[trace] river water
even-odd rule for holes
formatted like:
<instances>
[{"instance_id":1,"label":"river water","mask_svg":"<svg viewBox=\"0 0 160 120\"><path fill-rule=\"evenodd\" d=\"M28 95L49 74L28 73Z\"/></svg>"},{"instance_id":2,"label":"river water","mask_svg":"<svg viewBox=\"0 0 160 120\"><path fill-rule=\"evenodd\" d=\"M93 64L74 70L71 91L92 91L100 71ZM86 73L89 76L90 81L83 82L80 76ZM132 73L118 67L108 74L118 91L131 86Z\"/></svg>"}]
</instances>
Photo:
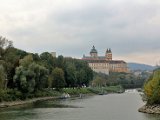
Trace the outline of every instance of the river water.
<instances>
[{"instance_id":1,"label":"river water","mask_svg":"<svg viewBox=\"0 0 160 120\"><path fill-rule=\"evenodd\" d=\"M79 99L51 101L45 101L23 106L14 107L5 109L0 109L0 120L160 120L160 116L158 115L151 115L137 112L137 109L144 105L138 92L126 92L128 93L118 94L112 94L101 96L94 96L83 99Z\"/></svg>"}]
</instances>

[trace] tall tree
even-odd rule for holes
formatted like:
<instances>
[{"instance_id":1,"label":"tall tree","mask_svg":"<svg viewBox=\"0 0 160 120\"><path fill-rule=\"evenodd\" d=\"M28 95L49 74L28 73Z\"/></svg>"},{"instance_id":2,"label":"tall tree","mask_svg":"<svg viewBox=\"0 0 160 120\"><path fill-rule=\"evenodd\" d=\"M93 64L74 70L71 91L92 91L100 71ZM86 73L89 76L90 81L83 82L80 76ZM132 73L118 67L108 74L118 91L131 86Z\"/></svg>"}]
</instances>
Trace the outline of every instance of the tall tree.
<instances>
[{"instance_id":1,"label":"tall tree","mask_svg":"<svg viewBox=\"0 0 160 120\"><path fill-rule=\"evenodd\" d=\"M3 66L1 64L0 67L0 90L4 89L4 85L6 77Z\"/></svg>"},{"instance_id":2,"label":"tall tree","mask_svg":"<svg viewBox=\"0 0 160 120\"><path fill-rule=\"evenodd\" d=\"M72 63L67 63L66 68L66 74L67 78L66 76L66 82L69 87L75 87L77 83L76 73L76 69L74 64Z\"/></svg>"},{"instance_id":3,"label":"tall tree","mask_svg":"<svg viewBox=\"0 0 160 120\"><path fill-rule=\"evenodd\" d=\"M56 58L53 57L50 53L46 52L45 52L41 54L40 57L42 65L46 67L48 70L49 68L49 72L51 75L52 70L55 68L56 64Z\"/></svg>"},{"instance_id":4,"label":"tall tree","mask_svg":"<svg viewBox=\"0 0 160 120\"><path fill-rule=\"evenodd\" d=\"M60 68L55 68L52 73L53 77L53 81L54 87L58 90L64 87L65 87L66 83L65 81L64 74L63 70Z\"/></svg>"},{"instance_id":5,"label":"tall tree","mask_svg":"<svg viewBox=\"0 0 160 120\"><path fill-rule=\"evenodd\" d=\"M145 94L147 95L148 99L148 103L151 104L160 104L160 69L156 69L158 70L155 70L153 74L145 84L144 86Z\"/></svg>"}]
</instances>

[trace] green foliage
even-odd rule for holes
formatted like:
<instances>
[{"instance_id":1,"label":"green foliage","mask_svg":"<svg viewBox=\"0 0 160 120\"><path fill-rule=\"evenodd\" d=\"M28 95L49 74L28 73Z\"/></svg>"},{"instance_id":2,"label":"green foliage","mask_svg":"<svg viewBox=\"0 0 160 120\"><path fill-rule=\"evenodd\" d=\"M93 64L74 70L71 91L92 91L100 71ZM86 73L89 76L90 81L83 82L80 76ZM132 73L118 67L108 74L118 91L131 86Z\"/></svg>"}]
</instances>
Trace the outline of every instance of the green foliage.
<instances>
[{"instance_id":1,"label":"green foliage","mask_svg":"<svg viewBox=\"0 0 160 120\"><path fill-rule=\"evenodd\" d=\"M56 67L64 69L65 65L65 60L63 56L61 55L62 56L58 56L58 58L56 60Z\"/></svg>"},{"instance_id":2,"label":"green foliage","mask_svg":"<svg viewBox=\"0 0 160 120\"><path fill-rule=\"evenodd\" d=\"M18 90L19 90L26 95L28 93L32 93L34 91L35 83L34 74L33 72L26 69L22 66L21 66L17 68L16 69L16 73L14 77L14 82Z\"/></svg>"},{"instance_id":3,"label":"green foliage","mask_svg":"<svg viewBox=\"0 0 160 120\"><path fill-rule=\"evenodd\" d=\"M3 66L1 64L0 66L0 89L1 91L4 87L4 84L6 77Z\"/></svg>"},{"instance_id":4,"label":"green foliage","mask_svg":"<svg viewBox=\"0 0 160 120\"><path fill-rule=\"evenodd\" d=\"M145 84L144 86L144 90L146 95L148 99L148 103L151 104L160 104L160 69L156 70L155 70L153 74L148 80Z\"/></svg>"},{"instance_id":5,"label":"green foliage","mask_svg":"<svg viewBox=\"0 0 160 120\"><path fill-rule=\"evenodd\" d=\"M122 86L120 85L116 85L118 86L112 86L98 87L92 87L87 89L93 93L97 94L104 93L104 94L107 93L119 93L124 92L124 90Z\"/></svg>"},{"instance_id":6,"label":"green foliage","mask_svg":"<svg viewBox=\"0 0 160 120\"><path fill-rule=\"evenodd\" d=\"M66 67L67 83L70 87L74 87L75 86L77 81L76 74L76 69L74 64L70 63L68 63Z\"/></svg>"},{"instance_id":7,"label":"green foliage","mask_svg":"<svg viewBox=\"0 0 160 120\"><path fill-rule=\"evenodd\" d=\"M14 74L15 76L15 70L17 66L18 68L19 64L19 60L25 56L26 54L27 56L27 53L21 50L19 50L15 48L11 47L12 48L7 48L5 51L5 53L3 57L2 58L4 62L3 64L7 75L8 83L7 87L10 88L14 88L13 79Z\"/></svg>"},{"instance_id":8,"label":"green foliage","mask_svg":"<svg viewBox=\"0 0 160 120\"><path fill-rule=\"evenodd\" d=\"M31 54L24 57L24 58L20 60L19 64L22 66L26 68L33 62L33 58Z\"/></svg>"},{"instance_id":9,"label":"green foliage","mask_svg":"<svg viewBox=\"0 0 160 120\"><path fill-rule=\"evenodd\" d=\"M63 88L66 84L65 80L64 75L63 69L59 68L56 67L53 71L52 73L53 77L53 79L54 87L59 90L59 89Z\"/></svg>"},{"instance_id":10,"label":"green foliage","mask_svg":"<svg viewBox=\"0 0 160 120\"><path fill-rule=\"evenodd\" d=\"M28 70L29 69L28 73L29 71L29 74L33 74L33 78L31 78L35 80L35 88L33 89L37 90L38 89L39 90L45 88L46 84L47 86L48 78L48 70L46 68L35 63L33 63L29 66Z\"/></svg>"},{"instance_id":11,"label":"green foliage","mask_svg":"<svg viewBox=\"0 0 160 120\"><path fill-rule=\"evenodd\" d=\"M121 85L125 88L127 89L128 88L142 88L145 81L147 77L148 79L149 73L142 73L142 75L140 76L136 76L132 73L111 73L108 75L107 75L100 73L94 73L94 80L95 80L97 76L101 78L102 79L104 79L107 86L110 86ZM95 81L91 82L94 83L94 82Z\"/></svg>"},{"instance_id":12,"label":"green foliage","mask_svg":"<svg viewBox=\"0 0 160 120\"><path fill-rule=\"evenodd\" d=\"M29 55L24 58L25 59L20 60L20 64L21 66L16 68L16 73L14 77L14 81L16 85L16 86L21 92L25 94L25 96L30 94L34 92L35 90L39 90L45 88L46 84L47 86L48 74L48 70L44 67L37 64L33 62L33 59L31 55Z\"/></svg>"},{"instance_id":13,"label":"green foliage","mask_svg":"<svg viewBox=\"0 0 160 120\"><path fill-rule=\"evenodd\" d=\"M97 87L101 87L106 86L106 80L101 77L97 76L92 82L92 86Z\"/></svg>"},{"instance_id":14,"label":"green foliage","mask_svg":"<svg viewBox=\"0 0 160 120\"><path fill-rule=\"evenodd\" d=\"M55 67L56 65L56 58L53 57L50 53L46 52L42 53L40 56L41 64L46 67L49 71L50 75L52 71Z\"/></svg>"},{"instance_id":15,"label":"green foliage","mask_svg":"<svg viewBox=\"0 0 160 120\"><path fill-rule=\"evenodd\" d=\"M62 92L67 93L71 95L77 95L82 94L86 94L93 93L87 88L64 88L62 91Z\"/></svg>"},{"instance_id":16,"label":"green foliage","mask_svg":"<svg viewBox=\"0 0 160 120\"><path fill-rule=\"evenodd\" d=\"M12 41L7 40L6 38L0 37L0 99L5 101L10 100L22 99L31 98L37 96L41 96L50 95L45 92L42 93L40 92L47 88L52 88L54 87L58 89L65 87L80 87L84 85L88 86L90 82L93 78L93 74L91 69L89 68L88 63L85 62L80 60L69 58L64 58L62 55L57 58L52 56L49 52L45 52L39 55L38 54L28 53L22 50L17 49L13 47L13 45ZM8 82L5 82L7 78Z\"/></svg>"},{"instance_id":17,"label":"green foliage","mask_svg":"<svg viewBox=\"0 0 160 120\"><path fill-rule=\"evenodd\" d=\"M69 58L65 59L66 63L65 61L65 67L64 72L65 70L65 77L67 85L67 87L80 87L84 85L88 86L91 80L93 80L93 72L86 62L85 61L74 59Z\"/></svg>"}]
</instances>

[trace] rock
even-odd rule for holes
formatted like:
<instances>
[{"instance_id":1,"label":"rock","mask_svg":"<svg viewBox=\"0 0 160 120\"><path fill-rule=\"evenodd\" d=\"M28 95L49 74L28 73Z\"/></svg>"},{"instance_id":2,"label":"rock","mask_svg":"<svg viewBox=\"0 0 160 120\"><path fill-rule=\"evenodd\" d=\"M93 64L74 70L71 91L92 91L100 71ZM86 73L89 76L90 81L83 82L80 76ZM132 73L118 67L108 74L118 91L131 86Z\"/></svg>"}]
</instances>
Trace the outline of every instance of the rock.
<instances>
[{"instance_id":1,"label":"rock","mask_svg":"<svg viewBox=\"0 0 160 120\"><path fill-rule=\"evenodd\" d=\"M137 110L140 112L151 114L160 114L160 105L145 105L139 109Z\"/></svg>"}]
</instances>

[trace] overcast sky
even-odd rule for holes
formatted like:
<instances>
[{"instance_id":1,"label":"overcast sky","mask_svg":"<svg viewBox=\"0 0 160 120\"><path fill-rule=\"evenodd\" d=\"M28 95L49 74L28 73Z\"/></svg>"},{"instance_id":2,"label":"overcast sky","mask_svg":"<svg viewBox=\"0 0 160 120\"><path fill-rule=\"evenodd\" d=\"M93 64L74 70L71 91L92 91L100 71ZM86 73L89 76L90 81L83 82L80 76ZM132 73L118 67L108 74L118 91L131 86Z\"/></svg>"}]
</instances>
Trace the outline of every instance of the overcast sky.
<instances>
[{"instance_id":1,"label":"overcast sky","mask_svg":"<svg viewBox=\"0 0 160 120\"><path fill-rule=\"evenodd\" d=\"M92 46L95 45L95 46L99 53L99 55L104 55L107 48L111 48L113 53L113 59L122 59L128 62L135 62L148 64L155 65L160 59L160 1L158 0L0 0L0 35L5 37L14 42L14 46L21 49L28 51L28 52L41 53L45 51L49 52L54 51L59 55L69 56L74 57L81 58L83 54L88 55Z\"/></svg>"}]
</instances>

